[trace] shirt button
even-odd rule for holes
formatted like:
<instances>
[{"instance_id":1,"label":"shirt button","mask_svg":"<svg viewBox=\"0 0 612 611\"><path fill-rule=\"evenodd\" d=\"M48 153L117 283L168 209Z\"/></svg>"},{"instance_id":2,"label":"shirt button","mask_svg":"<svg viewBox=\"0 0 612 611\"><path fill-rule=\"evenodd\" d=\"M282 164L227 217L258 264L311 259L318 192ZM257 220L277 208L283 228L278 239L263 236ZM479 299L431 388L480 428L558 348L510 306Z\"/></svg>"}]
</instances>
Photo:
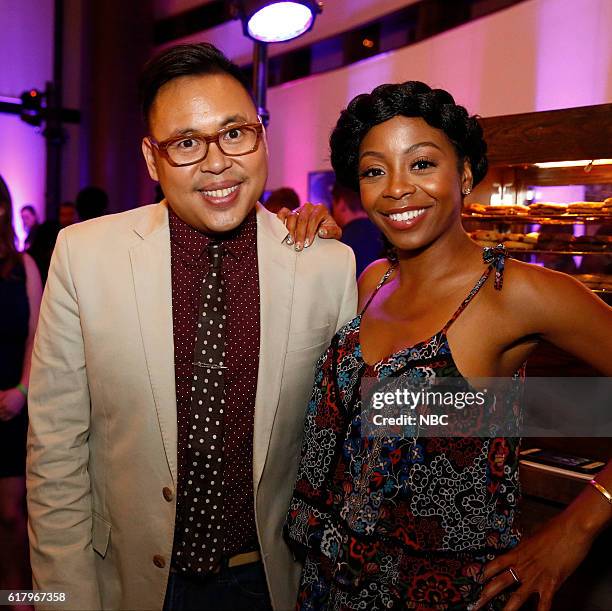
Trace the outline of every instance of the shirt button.
<instances>
[{"instance_id":1,"label":"shirt button","mask_svg":"<svg viewBox=\"0 0 612 611\"><path fill-rule=\"evenodd\" d=\"M164 499L169 502L173 500L174 496L172 490L168 487L164 487L162 491Z\"/></svg>"},{"instance_id":2,"label":"shirt button","mask_svg":"<svg viewBox=\"0 0 612 611\"><path fill-rule=\"evenodd\" d=\"M165 562L165 558L160 555L155 555L153 558L153 562L156 567L160 568L164 568L166 563Z\"/></svg>"}]
</instances>

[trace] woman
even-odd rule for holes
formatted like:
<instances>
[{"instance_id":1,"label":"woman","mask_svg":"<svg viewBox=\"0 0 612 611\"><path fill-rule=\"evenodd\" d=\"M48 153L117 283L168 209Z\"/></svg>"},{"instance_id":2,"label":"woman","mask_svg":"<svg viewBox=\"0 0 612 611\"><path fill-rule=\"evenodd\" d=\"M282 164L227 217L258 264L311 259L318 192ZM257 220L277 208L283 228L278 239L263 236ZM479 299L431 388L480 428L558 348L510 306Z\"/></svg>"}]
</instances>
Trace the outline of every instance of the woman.
<instances>
[{"instance_id":1,"label":"woman","mask_svg":"<svg viewBox=\"0 0 612 611\"><path fill-rule=\"evenodd\" d=\"M446 92L418 82L378 86L372 93L358 96L344 109L331 137L331 160L339 182L360 191L363 207L393 248L390 259L373 263L359 278L360 314L339 331L318 364L313 393L307 411L302 457L286 526L287 539L298 554L306 555L297 606L304 609L446 609L495 608L518 609L534 591L540 594L540 610L550 609L552 594L585 556L596 533L612 518L612 506L601 491L590 485L569 508L534 537L521 543L513 522L518 499L518 439L393 437L378 439L362 434L360 383L367 378L382 380L393 376L471 378L520 376L526 359L542 338L587 361L607 375L612 375L612 310L580 284L568 276L506 258L503 247L481 250L464 232L460 218L463 197L483 178L487 170L486 147L478 122ZM612 492L612 468L610 464L597 478L601 486Z\"/></svg>"},{"instance_id":2,"label":"woman","mask_svg":"<svg viewBox=\"0 0 612 611\"><path fill-rule=\"evenodd\" d=\"M26 402L32 347L41 298L41 281L35 263L29 255L20 253L16 250L10 197L5 184L0 177L0 542L0 589L31 589L25 510L25 464L27 423Z\"/></svg>"}]
</instances>

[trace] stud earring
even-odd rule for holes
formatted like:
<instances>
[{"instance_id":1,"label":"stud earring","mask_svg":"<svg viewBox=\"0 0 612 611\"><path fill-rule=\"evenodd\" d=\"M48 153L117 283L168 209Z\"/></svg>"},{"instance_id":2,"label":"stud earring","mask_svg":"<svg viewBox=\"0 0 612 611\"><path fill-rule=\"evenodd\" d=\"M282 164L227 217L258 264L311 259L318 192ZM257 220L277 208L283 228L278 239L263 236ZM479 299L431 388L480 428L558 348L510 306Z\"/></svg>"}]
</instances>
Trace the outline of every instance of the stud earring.
<instances>
[{"instance_id":1,"label":"stud earring","mask_svg":"<svg viewBox=\"0 0 612 611\"><path fill-rule=\"evenodd\" d=\"M470 187L466 187L463 191L464 196L466 196L470 194L471 193L471 189Z\"/></svg>"}]
</instances>

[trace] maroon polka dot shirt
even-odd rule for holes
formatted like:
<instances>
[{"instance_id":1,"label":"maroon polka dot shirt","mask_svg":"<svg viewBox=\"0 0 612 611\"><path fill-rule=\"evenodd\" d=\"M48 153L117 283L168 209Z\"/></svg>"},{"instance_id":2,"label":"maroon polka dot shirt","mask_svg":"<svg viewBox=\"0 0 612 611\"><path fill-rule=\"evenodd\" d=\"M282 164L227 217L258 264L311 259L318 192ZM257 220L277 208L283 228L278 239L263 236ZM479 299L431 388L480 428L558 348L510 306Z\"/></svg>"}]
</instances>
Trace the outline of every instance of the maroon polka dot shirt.
<instances>
[{"instance_id":1,"label":"maroon polka dot shirt","mask_svg":"<svg viewBox=\"0 0 612 611\"><path fill-rule=\"evenodd\" d=\"M228 369L224 373L225 402L224 458L224 508L225 522L223 526L224 554L227 557L258 548L254 514L253 483L253 425L259 358L260 319L259 314L259 287L257 254L256 217L254 209L238 229L222 237L226 253L222 263L228 319L225 338ZM207 248L211 239L185 223L170 209L169 214L171 251L172 300L178 428L178 474L177 511L175 534L175 553L181 535L184 516L183 487L190 412L194 349L199 309L200 287L209 267Z\"/></svg>"}]
</instances>

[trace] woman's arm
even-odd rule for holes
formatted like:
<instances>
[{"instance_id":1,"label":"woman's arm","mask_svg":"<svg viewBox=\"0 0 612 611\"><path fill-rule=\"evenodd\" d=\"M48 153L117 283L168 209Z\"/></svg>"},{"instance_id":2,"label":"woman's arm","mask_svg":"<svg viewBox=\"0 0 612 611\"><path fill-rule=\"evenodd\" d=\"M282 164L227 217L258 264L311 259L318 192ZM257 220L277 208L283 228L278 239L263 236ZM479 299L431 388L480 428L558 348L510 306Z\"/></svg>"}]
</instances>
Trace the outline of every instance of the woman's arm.
<instances>
[{"instance_id":1,"label":"woman's arm","mask_svg":"<svg viewBox=\"0 0 612 611\"><path fill-rule=\"evenodd\" d=\"M22 375L20 383L27 388L29 385L29 380L32 350L39 314L42 295L42 287L40 275L37 267L34 261L28 254L24 254L23 256L26 273L26 288L30 310L29 319L29 329L24 358Z\"/></svg>"},{"instance_id":2,"label":"woman's arm","mask_svg":"<svg viewBox=\"0 0 612 611\"><path fill-rule=\"evenodd\" d=\"M612 377L612 308L581 283L568 275L543 268L515 261L508 261L504 289L507 298L506 309L509 317L524 336L539 337L590 364L604 375Z\"/></svg>"},{"instance_id":3,"label":"woman's arm","mask_svg":"<svg viewBox=\"0 0 612 611\"><path fill-rule=\"evenodd\" d=\"M29 379L32 349L40 307L42 291L40 276L35 263L29 255L23 254L23 260L26 276L26 289L29 305L29 323L28 336L26 342L20 382L19 386L0 392L0 419L6 421L10 420L18 415L25 405L27 389L29 384Z\"/></svg>"},{"instance_id":4,"label":"woman's arm","mask_svg":"<svg viewBox=\"0 0 612 611\"><path fill-rule=\"evenodd\" d=\"M593 486L587 484L580 495L560 514L551 520L537 533L521 542L517 547L486 565L484 573L485 586L479 600L472 609L480 609L501 592L516 584L510 568L520 581L520 585L510 598L503 611L518 611L533 593L539 593L538 611L547 611L552 608L553 596L565 580L571 575L586 556L597 534L612 521L612 504ZM612 460L596 478L597 482L612 494Z\"/></svg>"},{"instance_id":5,"label":"woman's arm","mask_svg":"<svg viewBox=\"0 0 612 611\"><path fill-rule=\"evenodd\" d=\"M475 608L479 609L502 591L516 584L510 568L520 580L520 584L503 611L517 611L532 594L538 592L540 599L537 611L546 611L551 608L553 595L586 556L594 539L612 520L612 504L595 486L587 485L580 495L563 511L532 537L525 540L512 551L497 558L485 567L484 578L488 581ZM531 331L551 343L582 359L606 375L612 375L612 309L579 282L569 276L545 270L525 270L524 314ZM612 460L595 479L607 491L612 494Z\"/></svg>"}]
</instances>

